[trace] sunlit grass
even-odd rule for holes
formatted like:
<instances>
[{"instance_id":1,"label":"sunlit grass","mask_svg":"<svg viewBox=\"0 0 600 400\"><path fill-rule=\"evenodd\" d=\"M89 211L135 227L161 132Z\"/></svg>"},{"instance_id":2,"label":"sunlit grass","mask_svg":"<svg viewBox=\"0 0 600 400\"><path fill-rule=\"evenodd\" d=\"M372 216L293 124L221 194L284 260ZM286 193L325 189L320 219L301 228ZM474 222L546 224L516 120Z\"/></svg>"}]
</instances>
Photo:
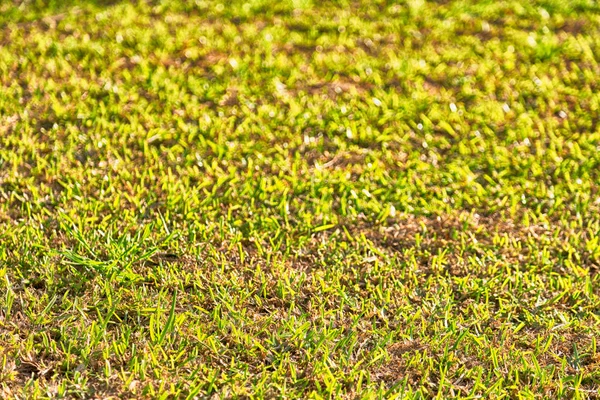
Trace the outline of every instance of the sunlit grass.
<instances>
[{"instance_id":1,"label":"sunlit grass","mask_svg":"<svg viewBox=\"0 0 600 400\"><path fill-rule=\"evenodd\" d=\"M272 1L228 2L164 0L160 1L0 2L0 398L238 398L405 398L594 398L600 386L599 326L600 196L600 8L596 1L418 1L398 2Z\"/></svg>"}]
</instances>

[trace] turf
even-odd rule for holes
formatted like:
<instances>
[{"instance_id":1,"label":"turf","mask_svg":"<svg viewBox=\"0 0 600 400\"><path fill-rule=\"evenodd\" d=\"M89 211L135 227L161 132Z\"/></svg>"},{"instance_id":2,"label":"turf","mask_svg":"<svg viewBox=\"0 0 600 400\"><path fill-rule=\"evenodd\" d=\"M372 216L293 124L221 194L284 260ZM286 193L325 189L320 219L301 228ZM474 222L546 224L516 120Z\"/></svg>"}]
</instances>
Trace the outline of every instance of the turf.
<instances>
[{"instance_id":1,"label":"turf","mask_svg":"<svg viewBox=\"0 0 600 400\"><path fill-rule=\"evenodd\" d=\"M335 2L327 0L175 1L67 1L0 1L0 398L62 398L595 398L600 387L600 274L600 5L596 0Z\"/></svg>"}]
</instances>

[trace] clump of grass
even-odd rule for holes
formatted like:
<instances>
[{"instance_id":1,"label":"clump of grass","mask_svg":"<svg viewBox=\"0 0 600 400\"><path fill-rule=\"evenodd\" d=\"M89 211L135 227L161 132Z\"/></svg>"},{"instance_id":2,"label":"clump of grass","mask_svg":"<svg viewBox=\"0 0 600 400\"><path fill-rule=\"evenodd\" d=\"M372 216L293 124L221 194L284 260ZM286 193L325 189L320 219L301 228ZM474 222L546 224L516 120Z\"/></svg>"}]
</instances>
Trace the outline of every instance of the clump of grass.
<instances>
[{"instance_id":1,"label":"clump of grass","mask_svg":"<svg viewBox=\"0 0 600 400\"><path fill-rule=\"evenodd\" d=\"M261 1L225 3L164 1L3 2L0 6L0 397L10 398L358 397L362 398L413 397L595 397L600 383L599 329L600 193L599 7L594 1L475 2L429 2Z\"/></svg>"}]
</instances>

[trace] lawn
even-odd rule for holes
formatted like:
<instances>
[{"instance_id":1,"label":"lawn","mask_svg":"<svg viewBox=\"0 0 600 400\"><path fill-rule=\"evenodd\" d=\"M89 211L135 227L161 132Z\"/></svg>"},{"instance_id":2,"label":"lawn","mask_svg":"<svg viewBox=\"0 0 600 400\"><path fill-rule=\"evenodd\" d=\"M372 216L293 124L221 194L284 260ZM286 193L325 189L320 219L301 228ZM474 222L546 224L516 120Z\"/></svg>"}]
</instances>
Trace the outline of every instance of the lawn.
<instances>
[{"instance_id":1,"label":"lawn","mask_svg":"<svg viewBox=\"0 0 600 400\"><path fill-rule=\"evenodd\" d=\"M120 0L0 0L0 399L91 398L357 398L599 398L600 382L600 90L600 4L597 0L439 1L250 0L246 1Z\"/></svg>"}]
</instances>

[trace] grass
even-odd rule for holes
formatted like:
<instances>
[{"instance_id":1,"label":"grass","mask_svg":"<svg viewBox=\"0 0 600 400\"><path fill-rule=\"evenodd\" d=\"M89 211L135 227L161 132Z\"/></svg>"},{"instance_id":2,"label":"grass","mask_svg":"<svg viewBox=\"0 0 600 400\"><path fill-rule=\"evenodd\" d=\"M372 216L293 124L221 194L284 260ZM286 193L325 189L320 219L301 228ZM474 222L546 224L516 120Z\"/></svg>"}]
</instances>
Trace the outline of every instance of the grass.
<instances>
[{"instance_id":1,"label":"grass","mask_svg":"<svg viewBox=\"0 0 600 400\"><path fill-rule=\"evenodd\" d=\"M64 398L597 398L600 387L600 191L600 4L594 0L348 2L323 0L181 1L12 1L0 3L0 398Z\"/></svg>"}]
</instances>

